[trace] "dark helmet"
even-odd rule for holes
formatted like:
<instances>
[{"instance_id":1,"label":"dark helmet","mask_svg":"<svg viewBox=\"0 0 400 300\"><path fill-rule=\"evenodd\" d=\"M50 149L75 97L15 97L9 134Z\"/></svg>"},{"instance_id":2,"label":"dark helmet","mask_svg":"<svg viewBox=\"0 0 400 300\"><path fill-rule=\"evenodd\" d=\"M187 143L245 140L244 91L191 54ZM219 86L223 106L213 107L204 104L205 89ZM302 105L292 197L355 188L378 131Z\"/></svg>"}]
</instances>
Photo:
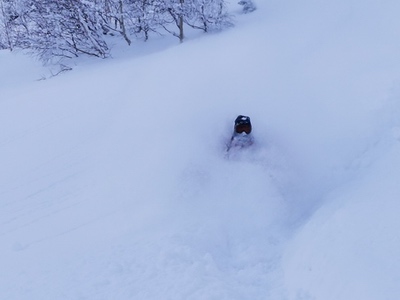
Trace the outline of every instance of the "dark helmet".
<instances>
[{"instance_id":1,"label":"dark helmet","mask_svg":"<svg viewBox=\"0 0 400 300\"><path fill-rule=\"evenodd\" d=\"M250 118L247 116L240 115L236 118L234 128L235 133L240 134L244 132L247 134L250 134L252 129L252 124L251 126Z\"/></svg>"}]
</instances>

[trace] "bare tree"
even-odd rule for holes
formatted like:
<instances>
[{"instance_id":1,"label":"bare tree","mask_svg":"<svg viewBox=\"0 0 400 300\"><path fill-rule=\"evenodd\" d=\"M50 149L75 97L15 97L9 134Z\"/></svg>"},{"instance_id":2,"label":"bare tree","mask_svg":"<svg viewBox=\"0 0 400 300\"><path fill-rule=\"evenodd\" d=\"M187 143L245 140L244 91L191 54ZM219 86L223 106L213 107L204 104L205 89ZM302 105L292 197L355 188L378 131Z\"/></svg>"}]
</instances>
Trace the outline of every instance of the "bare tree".
<instances>
[{"instance_id":1,"label":"bare tree","mask_svg":"<svg viewBox=\"0 0 400 300\"><path fill-rule=\"evenodd\" d=\"M8 7L4 7L8 4L3 2L5 1L0 1L0 48L2 49L6 49L6 48L12 51L13 49L13 43L12 39L11 34L12 29L10 25L10 17L8 13L6 12L7 8Z\"/></svg>"},{"instance_id":2,"label":"bare tree","mask_svg":"<svg viewBox=\"0 0 400 300\"><path fill-rule=\"evenodd\" d=\"M0 43L6 48L12 51L15 48L22 48L26 46L24 37L29 33L25 18L26 16L25 6L21 5L20 1L18 0L13 1L9 0L0 0Z\"/></svg>"},{"instance_id":3,"label":"bare tree","mask_svg":"<svg viewBox=\"0 0 400 300\"><path fill-rule=\"evenodd\" d=\"M187 24L193 28L200 29L206 32L220 30L224 28L232 26L233 24L231 16L228 14L226 6L224 0L185 0L189 2L188 3L186 9L186 20Z\"/></svg>"},{"instance_id":4,"label":"bare tree","mask_svg":"<svg viewBox=\"0 0 400 300\"><path fill-rule=\"evenodd\" d=\"M96 7L98 15L100 16L102 21L100 23L104 34L108 34L113 35L116 33L124 38L128 45L131 45L131 40L128 35L127 30L126 22L125 20L126 12L124 8L125 5L123 0L105 0L103 7Z\"/></svg>"},{"instance_id":5,"label":"bare tree","mask_svg":"<svg viewBox=\"0 0 400 300\"><path fill-rule=\"evenodd\" d=\"M66 58L76 57L82 54L104 58L108 56L108 46L99 33L101 29L96 21L94 7L87 2L72 0L53 1L51 0L34 0L30 15L32 31L29 37L30 47L39 57L43 62L50 62Z\"/></svg>"},{"instance_id":6,"label":"bare tree","mask_svg":"<svg viewBox=\"0 0 400 300\"><path fill-rule=\"evenodd\" d=\"M65 59L76 57L83 54L103 58L107 57L109 53L109 48L106 42L106 36L121 36L130 45L133 38L148 40L151 34L159 34L168 33L174 35L182 42L184 38L184 25L207 32L233 25L226 9L224 0L0 0L0 49L27 49L36 55L45 63L57 63L62 66Z\"/></svg>"}]
</instances>

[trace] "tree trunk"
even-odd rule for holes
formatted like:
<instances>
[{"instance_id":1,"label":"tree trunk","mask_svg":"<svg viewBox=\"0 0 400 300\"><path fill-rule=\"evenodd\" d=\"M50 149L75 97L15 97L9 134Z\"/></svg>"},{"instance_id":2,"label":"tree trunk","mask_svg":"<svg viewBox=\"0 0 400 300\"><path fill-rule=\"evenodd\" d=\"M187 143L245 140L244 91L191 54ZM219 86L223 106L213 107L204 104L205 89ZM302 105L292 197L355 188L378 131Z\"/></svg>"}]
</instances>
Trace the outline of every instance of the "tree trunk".
<instances>
[{"instance_id":1,"label":"tree trunk","mask_svg":"<svg viewBox=\"0 0 400 300\"><path fill-rule=\"evenodd\" d=\"M119 3L120 23L121 29L121 33L124 38L128 44L129 45L131 45L131 41L128 37L126 31L125 23L124 22L123 9L123 5L122 0L120 0Z\"/></svg>"},{"instance_id":2,"label":"tree trunk","mask_svg":"<svg viewBox=\"0 0 400 300\"><path fill-rule=\"evenodd\" d=\"M179 31L180 29L179 38L181 43L182 43L184 38L183 27L183 6L184 0L180 0L181 8L180 16L179 21Z\"/></svg>"}]
</instances>

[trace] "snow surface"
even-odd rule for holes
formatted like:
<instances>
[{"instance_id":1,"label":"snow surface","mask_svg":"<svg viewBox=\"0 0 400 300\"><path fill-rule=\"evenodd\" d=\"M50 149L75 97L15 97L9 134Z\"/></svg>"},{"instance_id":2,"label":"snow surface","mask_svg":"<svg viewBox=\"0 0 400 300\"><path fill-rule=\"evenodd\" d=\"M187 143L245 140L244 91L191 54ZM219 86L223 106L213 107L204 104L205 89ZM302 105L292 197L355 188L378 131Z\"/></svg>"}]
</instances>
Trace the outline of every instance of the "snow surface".
<instances>
[{"instance_id":1,"label":"snow surface","mask_svg":"<svg viewBox=\"0 0 400 300\"><path fill-rule=\"evenodd\" d=\"M0 240L0 299L175 299L281 299L295 300L364 299L400 299L400 219L400 186L397 182L400 174L400 59L399 2L394 0L282 1L257 1L258 11L244 15L235 10L237 27L220 33L189 38L181 45L171 37L125 47L114 46L113 59L98 61L84 59L77 61L73 71L49 79L48 70L26 56L0 50ZM223 151L233 129L233 122L238 114L249 115L253 123L254 147L227 159Z\"/></svg>"}]
</instances>

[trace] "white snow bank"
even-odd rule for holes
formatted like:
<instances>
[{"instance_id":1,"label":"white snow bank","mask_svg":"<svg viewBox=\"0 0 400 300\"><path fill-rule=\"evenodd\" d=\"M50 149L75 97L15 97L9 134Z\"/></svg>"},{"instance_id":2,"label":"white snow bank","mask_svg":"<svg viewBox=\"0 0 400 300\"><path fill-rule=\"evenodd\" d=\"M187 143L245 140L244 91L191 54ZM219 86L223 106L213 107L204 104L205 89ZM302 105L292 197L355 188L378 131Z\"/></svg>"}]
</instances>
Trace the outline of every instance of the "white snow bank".
<instances>
[{"instance_id":1,"label":"white snow bank","mask_svg":"<svg viewBox=\"0 0 400 300\"><path fill-rule=\"evenodd\" d=\"M379 152L381 158L369 168L367 174L352 184L335 192L330 198L329 203L321 208L310 221L303 227L287 249L284 263L285 279L290 300L322 299L326 300L351 299L375 300L379 299L396 300L400 294L400 261L399 257L400 249L400 220L398 212L400 211L400 187L399 183L400 173L400 147L399 130L396 126L393 130L395 143L388 150Z\"/></svg>"},{"instance_id":2,"label":"white snow bank","mask_svg":"<svg viewBox=\"0 0 400 300\"><path fill-rule=\"evenodd\" d=\"M42 66L40 62L35 60L28 56L21 53L21 51L17 51L11 52L7 50L0 50L0 91L10 88L18 88L22 86L35 80L41 79L48 71Z\"/></svg>"}]
</instances>

